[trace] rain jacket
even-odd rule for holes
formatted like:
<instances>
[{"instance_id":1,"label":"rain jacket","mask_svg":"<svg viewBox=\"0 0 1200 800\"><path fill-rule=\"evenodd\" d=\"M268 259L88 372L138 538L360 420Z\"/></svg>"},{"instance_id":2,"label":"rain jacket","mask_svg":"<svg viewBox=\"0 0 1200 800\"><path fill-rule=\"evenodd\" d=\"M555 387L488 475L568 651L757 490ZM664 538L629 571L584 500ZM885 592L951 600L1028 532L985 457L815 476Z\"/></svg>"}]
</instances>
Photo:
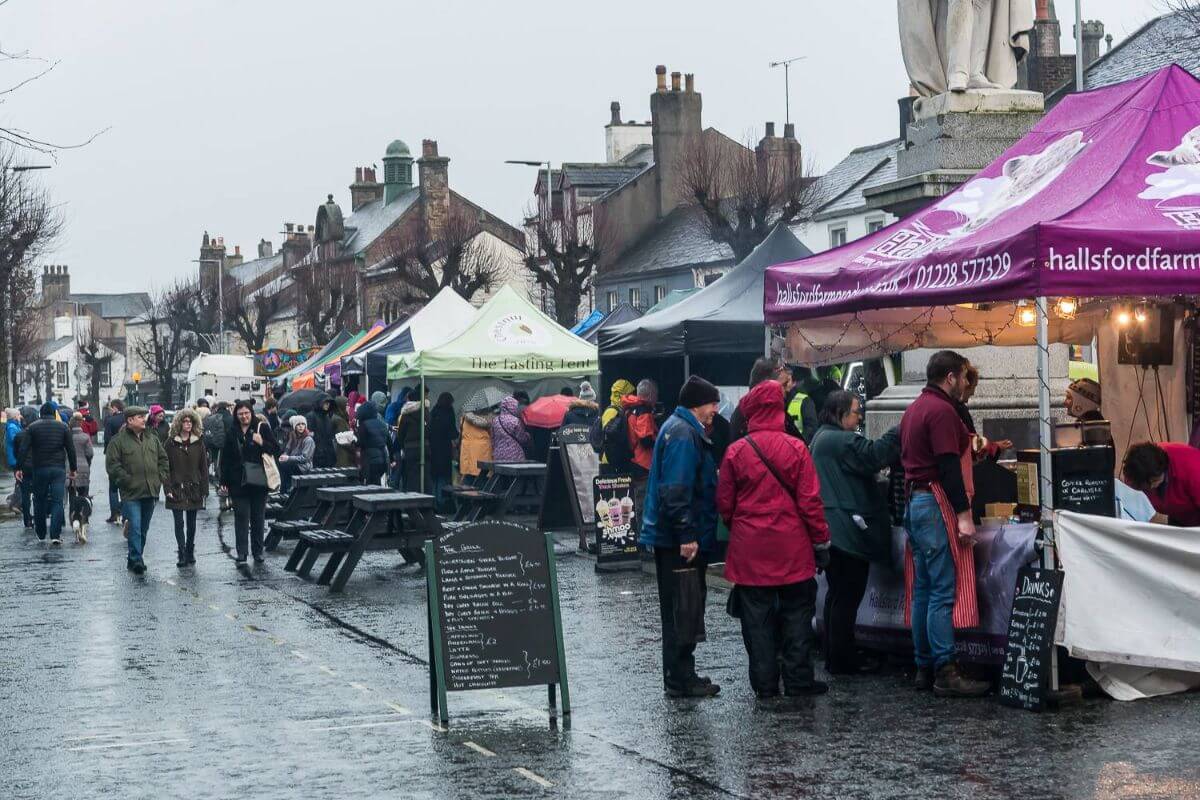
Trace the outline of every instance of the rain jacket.
<instances>
[{"instance_id":1,"label":"rain jacket","mask_svg":"<svg viewBox=\"0 0 1200 800\"><path fill-rule=\"evenodd\" d=\"M15 420L8 420L5 426L5 445L6 463L9 468L15 470L18 465L16 447L16 437L21 431L21 426L19 422Z\"/></svg>"},{"instance_id":2,"label":"rain jacket","mask_svg":"<svg viewBox=\"0 0 1200 800\"><path fill-rule=\"evenodd\" d=\"M491 439L493 460L497 462L517 462L525 460L524 446L530 444L531 438L519 416L519 403L514 397L508 396L501 401L499 414L493 420L491 426Z\"/></svg>"},{"instance_id":3,"label":"rain jacket","mask_svg":"<svg viewBox=\"0 0 1200 800\"><path fill-rule=\"evenodd\" d=\"M573 425L584 425L590 427L599 415L599 407L597 403L576 398L571 402L562 422L562 426Z\"/></svg>"},{"instance_id":4,"label":"rain jacket","mask_svg":"<svg viewBox=\"0 0 1200 800\"><path fill-rule=\"evenodd\" d=\"M297 437L294 433L289 436L284 454L288 456L287 463L294 464L298 473L308 473L312 468L312 461L315 445L312 435L306 432L303 437Z\"/></svg>"},{"instance_id":5,"label":"rain jacket","mask_svg":"<svg viewBox=\"0 0 1200 800\"><path fill-rule=\"evenodd\" d=\"M279 451L278 442L272 433L269 425L262 416L254 415L249 426L244 432L236 419L230 427L220 456L219 469L221 481L227 488L231 497L244 497L259 493L267 493L267 488L244 484L244 464L262 464L264 454L277 457ZM255 444L252 437L256 431L262 439L262 445Z\"/></svg>"},{"instance_id":6,"label":"rain jacket","mask_svg":"<svg viewBox=\"0 0 1200 800\"><path fill-rule=\"evenodd\" d=\"M459 458L459 471L462 476L478 476L480 472L478 461L492 461L492 448L490 432L492 421L491 415L464 412L461 425L461 440Z\"/></svg>"},{"instance_id":7,"label":"rain jacket","mask_svg":"<svg viewBox=\"0 0 1200 800\"><path fill-rule=\"evenodd\" d=\"M601 414L601 429L607 426L620 412L623 397L635 393L636 388L630 381L623 379L617 379L610 388L610 403ZM602 454L601 463L607 464L607 458Z\"/></svg>"},{"instance_id":8,"label":"rain jacket","mask_svg":"<svg viewBox=\"0 0 1200 800\"><path fill-rule=\"evenodd\" d=\"M169 480L169 464L167 454L157 435L147 427L140 437L132 433L128 427L123 427L109 444L106 451L106 468L111 484L119 488L122 501L158 498L162 485Z\"/></svg>"},{"instance_id":9,"label":"rain jacket","mask_svg":"<svg viewBox=\"0 0 1200 800\"><path fill-rule=\"evenodd\" d=\"M337 456L334 438L335 430L334 426L332 409L325 411L325 400L321 399L307 416L309 430L314 440L315 447L313 459L313 466L319 468L333 467L337 462Z\"/></svg>"},{"instance_id":10,"label":"rain jacket","mask_svg":"<svg viewBox=\"0 0 1200 800\"><path fill-rule=\"evenodd\" d=\"M348 401L346 397L340 396L334 399L334 407L331 417L334 435L351 430L351 425L349 420ZM336 444L335 449L336 455L336 467L356 467L357 444L344 445ZM358 408L361 413L362 404Z\"/></svg>"},{"instance_id":11,"label":"rain jacket","mask_svg":"<svg viewBox=\"0 0 1200 800\"><path fill-rule=\"evenodd\" d=\"M622 398L622 409L628 413L627 423L630 447L633 454L632 464L639 468L648 472L651 466L658 432L654 417L654 408L652 403L642 400L633 394Z\"/></svg>"},{"instance_id":12,"label":"rain jacket","mask_svg":"<svg viewBox=\"0 0 1200 800\"><path fill-rule=\"evenodd\" d=\"M639 543L644 546L675 547L687 543L698 542L702 551L707 554L715 553L717 524L716 501L717 475L710 443L697 419L688 409L677 407L664 424L654 445L647 486L642 528Z\"/></svg>"},{"instance_id":13,"label":"rain jacket","mask_svg":"<svg viewBox=\"0 0 1200 800\"><path fill-rule=\"evenodd\" d=\"M448 481L452 475L453 441L459 437L452 406L435 405L429 413L427 431L429 451L428 458L431 476Z\"/></svg>"},{"instance_id":14,"label":"rain jacket","mask_svg":"<svg viewBox=\"0 0 1200 800\"><path fill-rule=\"evenodd\" d=\"M108 415L104 421L104 449L107 453L108 446L125 424L125 420L123 412L119 412Z\"/></svg>"},{"instance_id":15,"label":"rain jacket","mask_svg":"<svg viewBox=\"0 0 1200 800\"><path fill-rule=\"evenodd\" d=\"M876 475L899 457L900 449L898 429L892 428L876 441L825 423L818 430L810 447L811 455L817 471L826 520L830 529L833 546L844 552L864 560L891 563L891 522L884 494L876 489ZM861 529L852 519L857 513L867 524L867 530Z\"/></svg>"},{"instance_id":16,"label":"rain jacket","mask_svg":"<svg viewBox=\"0 0 1200 800\"><path fill-rule=\"evenodd\" d=\"M28 472L41 467L55 467L62 468L68 464L71 471L77 469L75 448L68 427L56 417L43 417L28 426L25 431L20 451L16 454L23 470Z\"/></svg>"},{"instance_id":17,"label":"rain jacket","mask_svg":"<svg viewBox=\"0 0 1200 800\"><path fill-rule=\"evenodd\" d=\"M166 450L169 467L165 488L170 497L166 498L165 507L172 510L198 510L203 508L209 490L208 471L209 465L207 449L204 445L202 435L193 434L185 440L180 432L176 431L167 441Z\"/></svg>"},{"instance_id":18,"label":"rain jacket","mask_svg":"<svg viewBox=\"0 0 1200 800\"><path fill-rule=\"evenodd\" d=\"M86 494L90 484L90 470L94 455L94 449L91 437L84 428L81 426L70 430L76 455L77 473L74 484Z\"/></svg>"},{"instance_id":19,"label":"rain jacket","mask_svg":"<svg viewBox=\"0 0 1200 800\"><path fill-rule=\"evenodd\" d=\"M827 548L831 539L823 510L816 470L804 443L784 432L784 399L781 384L771 379L756 385L740 403L748 422L748 434L783 480L784 487L745 437L730 445L721 467L716 504L731 533L726 559L725 577L735 584L751 586L784 586L813 579L816 572L814 548Z\"/></svg>"},{"instance_id":20,"label":"rain jacket","mask_svg":"<svg viewBox=\"0 0 1200 800\"><path fill-rule=\"evenodd\" d=\"M386 467L389 462L389 437L387 427L380 417L377 405L371 401L361 405L357 413L358 430L357 432L358 446L361 452L363 469Z\"/></svg>"}]
</instances>

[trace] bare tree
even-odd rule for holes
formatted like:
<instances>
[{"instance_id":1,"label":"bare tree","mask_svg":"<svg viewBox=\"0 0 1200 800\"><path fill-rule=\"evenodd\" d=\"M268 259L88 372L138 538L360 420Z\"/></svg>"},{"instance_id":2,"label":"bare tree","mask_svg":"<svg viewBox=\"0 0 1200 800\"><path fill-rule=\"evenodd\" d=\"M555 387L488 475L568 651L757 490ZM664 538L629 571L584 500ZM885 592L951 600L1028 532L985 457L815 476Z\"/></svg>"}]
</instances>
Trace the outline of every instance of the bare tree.
<instances>
[{"instance_id":1,"label":"bare tree","mask_svg":"<svg viewBox=\"0 0 1200 800\"><path fill-rule=\"evenodd\" d=\"M23 265L13 270L9 276L7 289L0 298L0 350L7 350L10 371L0 383L0 404L11 401L15 403L16 397L8 398L9 381L19 393L21 386L30 381L20 379L21 374L41 361L41 315L38 307L37 280L34 267Z\"/></svg>"},{"instance_id":2,"label":"bare tree","mask_svg":"<svg viewBox=\"0 0 1200 800\"><path fill-rule=\"evenodd\" d=\"M550 309L557 322L568 329L576 324L582 300L590 289L599 263L610 243L605 233L607 229L590 208L578 211L565 202L560 219L552 219L548 215L535 212L528 216L524 262L534 282L551 300Z\"/></svg>"},{"instance_id":3,"label":"bare tree","mask_svg":"<svg viewBox=\"0 0 1200 800\"><path fill-rule=\"evenodd\" d=\"M268 337L270 324L283 309L286 301L285 287L280 279L252 291L247 291L246 287L240 284L235 285L232 292L228 293L225 302L225 312L227 323L235 335L240 338L249 353L254 353L264 348Z\"/></svg>"},{"instance_id":4,"label":"bare tree","mask_svg":"<svg viewBox=\"0 0 1200 800\"><path fill-rule=\"evenodd\" d=\"M502 264L496 248L492 247L482 235L484 229L477 219L467 212L458 211L451 213L440 231L431 231L422 218L388 235L383 244L385 254L378 268L387 275L386 297L407 308L425 304L444 288L450 288L469 301L476 293L488 291L498 283L502 273Z\"/></svg>"},{"instance_id":5,"label":"bare tree","mask_svg":"<svg viewBox=\"0 0 1200 800\"><path fill-rule=\"evenodd\" d=\"M1175 13L1188 22L1193 31L1193 35L1200 35L1200 0L1166 0L1165 5L1168 11Z\"/></svg>"},{"instance_id":6,"label":"bare tree","mask_svg":"<svg viewBox=\"0 0 1200 800\"><path fill-rule=\"evenodd\" d=\"M730 247L737 261L741 260L763 241L776 224L791 224L803 217L813 202L813 182L802 161L798 147L769 155L749 147L740 147L721 137L701 136L684 156L680 175L681 187L703 216L711 238Z\"/></svg>"},{"instance_id":7,"label":"bare tree","mask_svg":"<svg viewBox=\"0 0 1200 800\"><path fill-rule=\"evenodd\" d=\"M21 336L14 324L33 301L33 292L28 285L31 280L30 262L48 248L61 229L61 219L50 203L46 192L30 178L30 173L14 170L14 152L9 149L0 150L0 366L0 371L14 370L16 362L12 360L14 345ZM0 401L9 402L9 380L0 380Z\"/></svg>"},{"instance_id":8,"label":"bare tree","mask_svg":"<svg viewBox=\"0 0 1200 800\"><path fill-rule=\"evenodd\" d=\"M106 370L110 373L114 354L96 338L89 328L79 327L76 332L75 341L77 354L76 365L76 376L81 392L92 408L98 409L100 405L100 396L101 380Z\"/></svg>"},{"instance_id":9,"label":"bare tree","mask_svg":"<svg viewBox=\"0 0 1200 800\"><path fill-rule=\"evenodd\" d=\"M186 282L178 282L152 294L143 315L149 336L136 341L133 348L134 353L153 375L159 385L159 402L168 408L173 404L176 374L180 372L194 349L192 332L198 300L194 285Z\"/></svg>"},{"instance_id":10,"label":"bare tree","mask_svg":"<svg viewBox=\"0 0 1200 800\"><path fill-rule=\"evenodd\" d=\"M338 331L355 323L357 293L357 273L352 262L340 261L311 260L300 264L292 270L293 289L298 315L302 328L312 343L324 343L329 341Z\"/></svg>"}]
</instances>

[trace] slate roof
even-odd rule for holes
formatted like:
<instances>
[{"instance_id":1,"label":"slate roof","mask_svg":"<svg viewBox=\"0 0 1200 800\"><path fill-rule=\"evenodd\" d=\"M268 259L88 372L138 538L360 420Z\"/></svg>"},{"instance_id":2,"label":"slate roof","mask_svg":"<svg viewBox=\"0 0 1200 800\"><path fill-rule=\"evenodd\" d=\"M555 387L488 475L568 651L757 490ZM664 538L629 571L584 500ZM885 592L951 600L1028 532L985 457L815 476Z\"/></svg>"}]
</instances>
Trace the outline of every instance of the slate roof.
<instances>
[{"instance_id":1,"label":"slate roof","mask_svg":"<svg viewBox=\"0 0 1200 800\"><path fill-rule=\"evenodd\" d=\"M643 164L648 166L654 164L654 157L653 146L650 144L641 144L620 159L620 163L628 165L634 165Z\"/></svg>"},{"instance_id":2,"label":"slate roof","mask_svg":"<svg viewBox=\"0 0 1200 800\"><path fill-rule=\"evenodd\" d=\"M1086 68L1084 78L1085 89L1095 89L1140 77L1174 63L1178 64L1196 75L1200 75L1200 35L1193 23L1181 12L1172 12L1156 17L1131 34ZM1046 98L1048 107L1070 92L1073 87L1073 80Z\"/></svg>"},{"instance_id":3,"label":"slate roof","mask_svg":"<svg viewBox=\"0 0 1200 800\"><path fill-rule=\"evenodd\" d=\"M565 182L577 187L615 187L623 184L641 172L644 167L640 164L574 163L564 163L562 169Z\"/></svg>"},{"instance_id":4,"label":"slate roof","mask_svg":"<svg viewBox=\"0 0 1200 800\"><path fill-rule=\"evenodd\" d=\"M597 284L605 284L612 280L635 275L650 274L697 266L733 264L735 255L729 246L712 240L702 213L697 209L685 206L675 209L622 255L610 268L603 270L597 279Z\"/></svg>"},{"instance_id":5,"label":"slate roof","mask_svg":"<svg viewBox=\"0 0 1200 800\"><path fill-rule=\"evenodd\" d=\"M252 283L272 271L281 268L283 263L283 255L282 251L274 255L245 262L228 270L229 276L242 284Z\"/></svg>"},{"instance_id":6,"label":"slate roof","mask_svg":"<svg viewBox=\"0 0 1200 800\"><path fill-rule=\"evenodd\" d=\"M362 252L413 206L420 199L420 190L415 186L388 204L384 204L382 199L370 202L349 215L344 221L345 236L340 244L343 255L355 255Z\"/></svg>"},{"instance_id":7,"label":"slate roof","mask_svg":"<svg viewBox=\"0 0 1200 800\"><path fill-rule=\"evenodd\" d=\"M56 353L69 345L74 344L75 338L69 336L56 339L47 339L42 341L41 346L41 352L44 357L48 357Z\"/></svg>"},{"instance_id":8,"label":"slate roof","mask_svg":"<svg viewBox=\"0 0 1200 800\"><path fill-rule=\"evenodd\" d=\"M892 139L881 143L860 147L853 150L840 162L815 181L813 209L808 218L817 219L843 215L865 209L864 189L896 180L896 156L901 146L900 139Z\"/></svg>"},{"instance_id":9,"label":"slate roof","mask_svg":"<svg viewBox=\"0 0 1200 800\"><path fill-rule=\"evenodd\" d=\"M67 301L91 306L100 306L99 315L104 318L128 318L135 317L143 313L150 302L150 296L144 292L115 294L87 293L72 293L67 296Z\"/></svg>"}]
</instances>

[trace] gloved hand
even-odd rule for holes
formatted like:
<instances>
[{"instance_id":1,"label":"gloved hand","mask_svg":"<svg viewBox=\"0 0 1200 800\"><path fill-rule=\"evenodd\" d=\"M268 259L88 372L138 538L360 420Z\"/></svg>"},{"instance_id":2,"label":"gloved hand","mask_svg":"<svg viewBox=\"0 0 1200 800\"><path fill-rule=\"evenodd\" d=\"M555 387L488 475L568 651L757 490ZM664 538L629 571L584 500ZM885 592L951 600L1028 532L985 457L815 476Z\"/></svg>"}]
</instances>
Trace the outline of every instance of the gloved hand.
<instances>
[{"instance_id":1,"label":"gloved hand","mask_svg":"<svg viewBox=\"0 0 1200 800\"><path fill-rule=\"evenodd\" d=\"M821 548L815 548L814 551L816 566L818 573L824 572L828 567L830 563L830 549L828 546Z\"/></svg>"}]
</instances>

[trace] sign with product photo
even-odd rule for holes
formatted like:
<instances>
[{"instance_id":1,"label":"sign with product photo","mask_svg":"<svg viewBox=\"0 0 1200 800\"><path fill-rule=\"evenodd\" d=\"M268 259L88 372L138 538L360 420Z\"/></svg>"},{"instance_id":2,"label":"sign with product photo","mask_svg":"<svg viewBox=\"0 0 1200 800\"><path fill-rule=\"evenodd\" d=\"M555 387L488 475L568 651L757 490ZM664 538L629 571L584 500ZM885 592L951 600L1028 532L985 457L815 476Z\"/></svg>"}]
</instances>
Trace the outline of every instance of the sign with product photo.
<instances>
[{"instance_id":1,"label":"sign with product photo","mask_svg":"<svg viewBox=\"0 0 1200 800\"><path fill-rule=\"evenodd\" d=\"M598 476L593 479L593 497L594 525L597 558L596 571L627 568L640 569L638 547L641 509L635 507L632 476L625 474Z\"/></svg>"}]
</instances>

